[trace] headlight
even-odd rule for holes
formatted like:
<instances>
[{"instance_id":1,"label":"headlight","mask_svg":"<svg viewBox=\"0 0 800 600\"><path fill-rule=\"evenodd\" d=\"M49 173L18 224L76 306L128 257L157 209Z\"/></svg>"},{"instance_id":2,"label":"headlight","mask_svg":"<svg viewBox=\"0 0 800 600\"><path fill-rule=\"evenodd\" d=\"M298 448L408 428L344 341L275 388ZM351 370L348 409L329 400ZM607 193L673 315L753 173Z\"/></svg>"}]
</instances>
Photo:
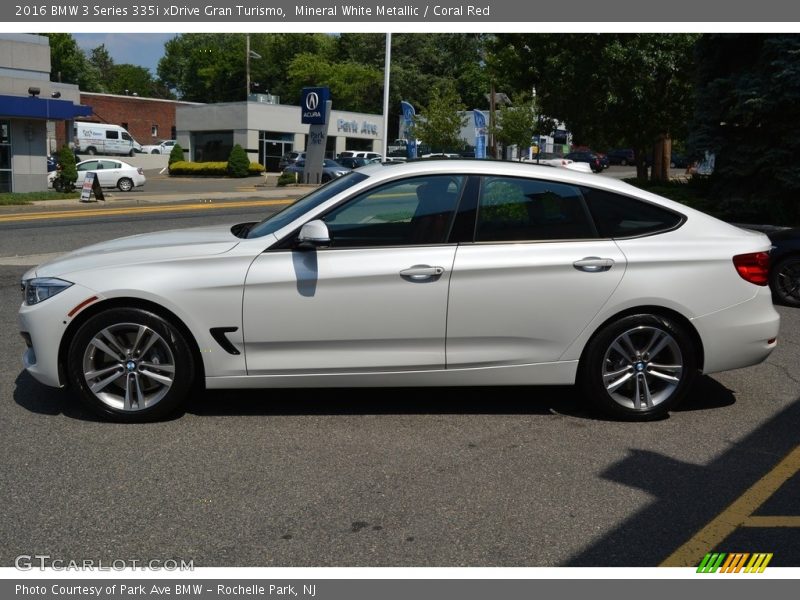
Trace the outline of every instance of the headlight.
<instances>
[{"instance_id":1,"label":"headlight","mask_svg":"<svg viewBox=\"0 0 800 600\"><path fill-rule=\"evenodd\" d=\"M47 299L59 293L74 284L67 281L55 278L34 278L22 282L24 290L24 301L26 305L34 305Z\"/></svg>"}]
</instances>

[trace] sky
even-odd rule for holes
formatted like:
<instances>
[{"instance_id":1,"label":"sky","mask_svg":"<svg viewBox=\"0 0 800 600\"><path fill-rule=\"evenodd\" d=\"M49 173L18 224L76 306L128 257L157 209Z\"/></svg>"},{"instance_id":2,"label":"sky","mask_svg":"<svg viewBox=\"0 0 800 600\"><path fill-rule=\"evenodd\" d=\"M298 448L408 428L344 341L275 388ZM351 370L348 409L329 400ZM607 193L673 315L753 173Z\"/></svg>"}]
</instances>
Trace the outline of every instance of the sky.
<instances>
[{"instance_id":1,"label":"sky","mask_svg":"<svg viewBox=\"0 0 800 600\"><path fill-rule=\"evenodd\" d=\"M155 77L159 60L163 55L164 43L176 35L178 35L174 33L74 33L73 36L81 49L87 52L101 44L105 45L115 63L122 64L127 63L147 67Z\"/></svg>"}]
</instances>

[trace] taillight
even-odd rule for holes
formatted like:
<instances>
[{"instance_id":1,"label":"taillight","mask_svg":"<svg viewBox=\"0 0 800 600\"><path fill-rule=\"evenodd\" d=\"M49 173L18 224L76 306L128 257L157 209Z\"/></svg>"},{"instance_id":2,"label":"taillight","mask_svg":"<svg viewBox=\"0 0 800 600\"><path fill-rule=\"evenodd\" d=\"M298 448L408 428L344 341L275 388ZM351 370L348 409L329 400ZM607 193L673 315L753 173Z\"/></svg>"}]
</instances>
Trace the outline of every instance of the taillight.
<instances>
[{"instance_id":1,"label":"taillight","mask_svg":"<svg viewBox=\"0 0 800 600\"><path fill-rule=\"evenodd\" d=\"M739 275L747 281L756 285L765 286L768 284L769 267L770 262L769 253L765 252L758 252L733 256L733 263Z\"/></svg>"}]
</instances>

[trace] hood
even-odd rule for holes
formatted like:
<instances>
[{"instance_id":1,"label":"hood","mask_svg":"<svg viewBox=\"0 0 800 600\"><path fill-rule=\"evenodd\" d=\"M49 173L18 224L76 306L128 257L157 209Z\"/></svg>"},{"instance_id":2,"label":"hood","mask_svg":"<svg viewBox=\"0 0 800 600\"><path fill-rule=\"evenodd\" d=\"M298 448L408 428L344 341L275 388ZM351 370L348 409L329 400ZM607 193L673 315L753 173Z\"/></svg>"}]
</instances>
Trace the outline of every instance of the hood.
<instances>
[{"instance_id":1,"label":"hood","mask_svg":"<svg viewBox=\"0 0 800 600\"><path fill-rule=\"evenodd\" d=\"M130 236L84 247L42 264L28 273L40 277L57 277L65 274L88 269L118 267L135 264L214 255L229 251L239 243L240 239L232 234L230 225L173 230Z\"/></svg>"}]
</instances>

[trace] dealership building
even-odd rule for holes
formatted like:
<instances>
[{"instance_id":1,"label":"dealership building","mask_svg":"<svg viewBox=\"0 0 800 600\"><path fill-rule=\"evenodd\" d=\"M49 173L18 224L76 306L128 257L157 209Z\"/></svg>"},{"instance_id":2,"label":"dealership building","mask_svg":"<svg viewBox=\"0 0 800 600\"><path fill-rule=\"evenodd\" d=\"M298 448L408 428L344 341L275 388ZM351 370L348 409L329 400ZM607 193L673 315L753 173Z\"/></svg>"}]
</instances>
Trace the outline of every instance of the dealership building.
<instances>
[{"instance_id":1,"label":"dealership building","mask_svg":"<svg viewBox=\"0 0 800 600\"><path fill-rule=\"evenodd\" d=\"M77 117L85 117L91 114L91 107L80 105L78 86L50 81L51 61L48 37L28 34L0 33L0 193L39 191L47 189L47 154L56 149L56 134L60 129L62 137L72 130L72 122Z\"/></svg>"},{"instance_id":2,"label":"dealership building","mask_svg":"<svg viewBox=\"0 0 800 600\"><path fill-rule=\"evenodd\" d=\"M251 161L265 165L268 171L277 171L279 158L286 152L306 149L309 126L301 123L301 107L281 104L276 96L252 94L247 102L237 102L189 106L183 105L176 106L176 141L187 151L186 158L193 161L226 161L233 146L238 143L247 151ZM382 153L384 135L382 115L331 110L327 130L326 157L331 158L346 150L368 150Z\"/></svg>"}]
</instances>

